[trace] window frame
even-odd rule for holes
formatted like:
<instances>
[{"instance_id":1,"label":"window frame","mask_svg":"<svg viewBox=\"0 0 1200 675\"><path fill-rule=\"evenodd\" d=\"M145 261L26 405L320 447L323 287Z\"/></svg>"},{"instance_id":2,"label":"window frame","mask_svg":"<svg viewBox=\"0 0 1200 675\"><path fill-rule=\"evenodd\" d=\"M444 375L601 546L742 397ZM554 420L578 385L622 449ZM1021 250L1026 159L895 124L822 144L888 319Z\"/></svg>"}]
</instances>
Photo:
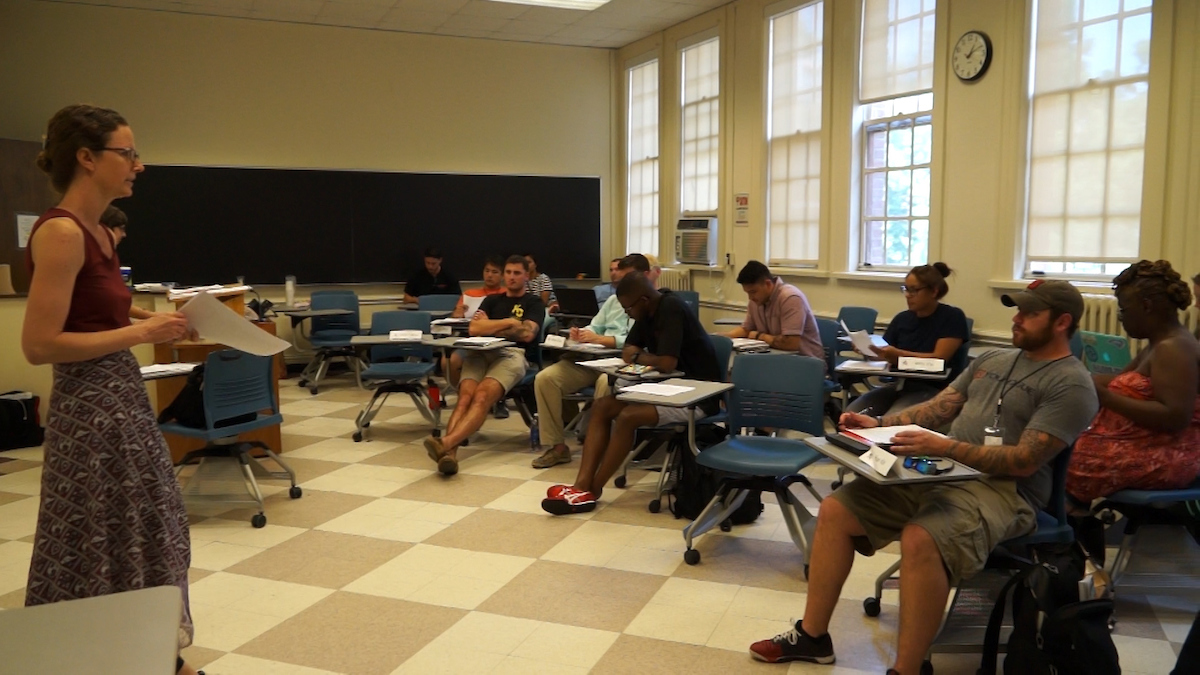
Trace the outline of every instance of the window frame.
<instances>
[{"instance_id":1,"label":"window frame","mask_svg":"<svg viewBox=\"0 0 1200 675\"><path fill-rule=\"evenodd\" d=\"M625 244L625 251L648 253L660 256L662 247L663 222L661 205L663 192L662 173L662 62L659 54L657 49L625 62L624 72L625 116L624 132ZM632 98L633 74L636 69L647 67L653 63L656 72L655 103L656 152L654 156L635 161L632 156L633 134L632 116L634 111ZM653 194L652 212L654 222L652 227L641 226L641 230L652 230L651 243L652 250L635 250L631 236L632 228L633 196L632 189L634 164L652 162L655 188L652 193L639 193L640 197ZM636 248L641 249L640 243Z\"/></svg>"}]
</instances>

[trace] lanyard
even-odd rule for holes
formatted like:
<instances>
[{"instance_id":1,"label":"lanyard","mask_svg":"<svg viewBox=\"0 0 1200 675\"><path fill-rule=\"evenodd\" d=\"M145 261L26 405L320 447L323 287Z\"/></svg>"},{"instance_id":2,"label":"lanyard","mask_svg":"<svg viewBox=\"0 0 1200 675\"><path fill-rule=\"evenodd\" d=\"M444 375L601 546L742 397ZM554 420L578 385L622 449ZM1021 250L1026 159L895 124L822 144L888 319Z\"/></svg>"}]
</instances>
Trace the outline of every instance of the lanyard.
<instances>
[{"instance_id":1,"label":"lanyard","mask_svg":"<svg viewBox=\"0 0 1200 675\"><path fill-rule=\"evenodd\" d=\"M1070 355L1064 356L1049 362L1028 373L1011 384L1009 384L1011 376L1022 355L1022 352L1018 352L1012 364L1008 370L1001 385L1001 392L996 404L995 417L998 423L1001 413L1003 398L1023 381L1062 360L1073 357Z\"/></svg>"}]
</instances>

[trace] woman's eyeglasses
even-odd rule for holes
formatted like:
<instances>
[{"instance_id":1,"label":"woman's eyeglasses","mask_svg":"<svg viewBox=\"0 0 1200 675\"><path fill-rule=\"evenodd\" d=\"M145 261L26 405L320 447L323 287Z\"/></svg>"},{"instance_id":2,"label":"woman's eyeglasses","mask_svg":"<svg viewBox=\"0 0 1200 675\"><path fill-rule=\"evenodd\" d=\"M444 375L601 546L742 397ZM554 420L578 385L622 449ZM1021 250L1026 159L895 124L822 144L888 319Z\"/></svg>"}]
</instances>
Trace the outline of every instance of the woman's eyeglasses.
<instances>
[{"instance_id":1,"label":"woman's eyeglasses","mask_svg":"<svg viewBox=\"0 0 1200 675\"><path fill-rule=\"evenodd\" d=\"M903 464L904 468L913 470L924 475L939 475L948 472L953 469L953 461L943 458L940 459L921 456L909 456L904 459Z\"/></svg>"},{"instance_id":2,"label":"woman's eyeglasses","mask_svg":"<svg viewBox=\"0 0 1200 675\"><path fill-rule=\"evenodd\" d=\"M132 164L136 163L140 161L140 155L133 147L104 147L100 149L103 150L114 152L120 155Z\"/></svg>"},{"instance_id":3,"label":"woman's eyeglasses","mask_svg":"<svg viewBox=\"0 0 1200 675\"><path fill-rule=\"evenodd\" d=\"M901 285L900 289L904 295L914 295L919 292L930 287L926 286L917 286Z\"/></svg>"}]
</instances>

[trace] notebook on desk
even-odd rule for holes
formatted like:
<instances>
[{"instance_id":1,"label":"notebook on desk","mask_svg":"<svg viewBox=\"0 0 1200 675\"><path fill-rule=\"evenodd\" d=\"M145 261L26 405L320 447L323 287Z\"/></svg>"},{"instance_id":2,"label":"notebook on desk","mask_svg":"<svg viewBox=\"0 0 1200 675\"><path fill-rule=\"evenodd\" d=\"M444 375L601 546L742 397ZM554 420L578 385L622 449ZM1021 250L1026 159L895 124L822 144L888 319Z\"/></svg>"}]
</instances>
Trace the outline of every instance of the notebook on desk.
<instances>
[{"instance_id":1,"label":"notebook on desk","mask_svg":"<svg viewBox=\"0 0 1200 675\"><path fill-rule=\"evenodd\" d=\"M559 313L591 317L596 315L599 310L594 291L590 289L583 289L564 288L554 290L559 306Z\"/></svg>"}]
</instances>

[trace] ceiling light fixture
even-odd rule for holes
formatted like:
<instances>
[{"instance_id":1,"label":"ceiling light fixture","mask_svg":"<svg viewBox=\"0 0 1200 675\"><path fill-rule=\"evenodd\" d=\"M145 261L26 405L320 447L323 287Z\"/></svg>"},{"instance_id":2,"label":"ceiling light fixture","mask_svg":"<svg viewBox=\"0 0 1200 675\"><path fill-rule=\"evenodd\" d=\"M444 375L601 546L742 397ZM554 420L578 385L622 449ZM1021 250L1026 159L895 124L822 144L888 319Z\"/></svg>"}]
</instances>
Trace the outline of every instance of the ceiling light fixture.
<instances>
[{"instance_id":1,"label":"ceiling light fixture","mask_svg":"<svg viewBox=\"0 0 1200 675\"><path fill-rule=\"evenodd\" d=\"M589 11L593 10L609 2L609 0L491 0L495 2L504 2L512 4L517 4Z\"/></svg>"}]
</instances>

